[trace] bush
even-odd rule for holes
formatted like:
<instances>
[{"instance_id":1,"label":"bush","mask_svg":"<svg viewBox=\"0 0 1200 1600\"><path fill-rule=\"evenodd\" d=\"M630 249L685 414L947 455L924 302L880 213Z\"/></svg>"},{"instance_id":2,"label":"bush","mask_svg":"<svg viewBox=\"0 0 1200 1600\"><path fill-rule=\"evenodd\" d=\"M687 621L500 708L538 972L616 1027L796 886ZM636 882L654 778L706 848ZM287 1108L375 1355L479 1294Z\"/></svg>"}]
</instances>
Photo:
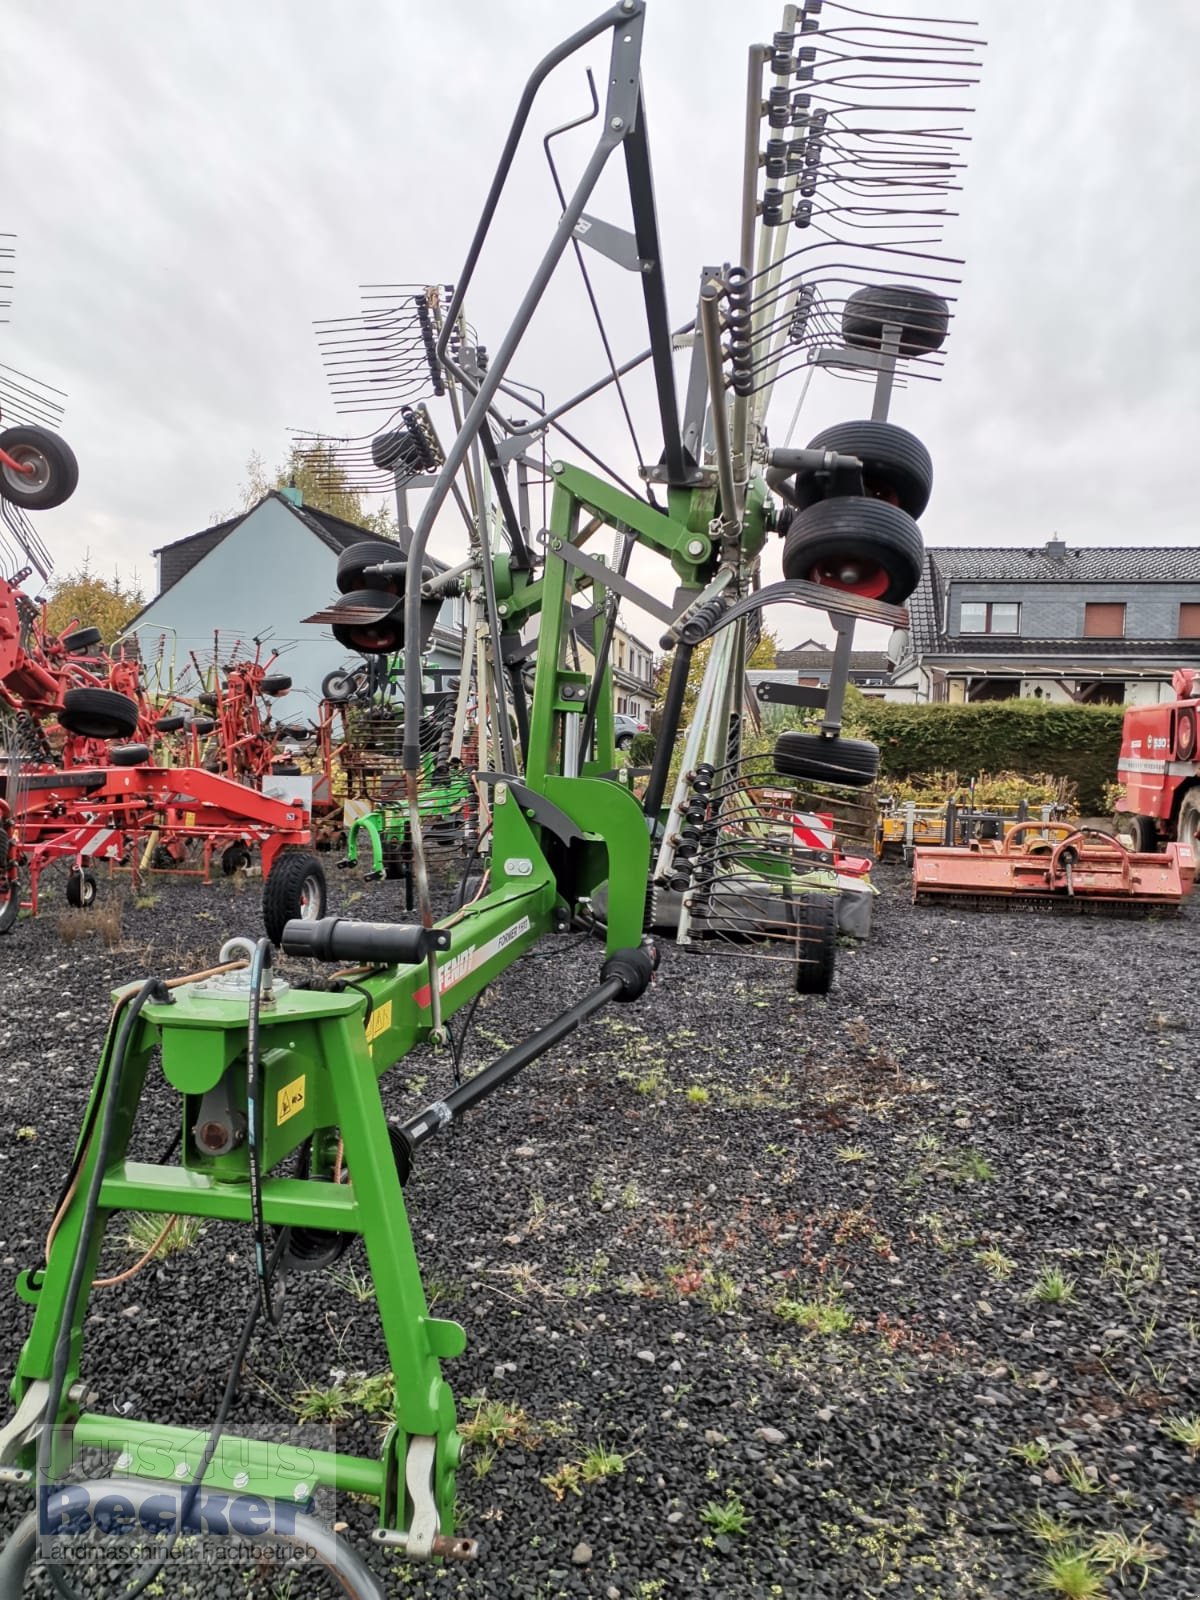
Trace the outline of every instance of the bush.
<instances>
[{"instance_id":1,"label":"bush","mask_svg":"<svg viewBox=\"0 0 1200 1600\"><path fill-rule=\"evenodd\" d=\"M883 786L888 797L899 806L910 801L921 807L942 806L951 796L961 804L971 798L978 809L1014 809L1024 800L1030 807L1054 806L1075 807L1075 786L1071 780L1044 773L1028 776L1012 772L974 774L965 778L956 772L935 772L928 774L888 780Z\"/></svg>"},{"instance_id":2,"label":"bush","mask_svg":"<svg viewBox=\"0 0 1200 1600\"><path fill-rule=\"evenodd\" d=\"M1104 812L1107 785L1115 779L1124 709L1119 706L1064 706L1021 700L965 705L905 705L865 699L855 703L856 727L880 746L883 779L905 779L936 772L968 775L989 772L1061 778L1075 786L1081 811L1087 815Z\"/></svg>"},{"instance_id":3,"label":"bush","mask_svg":"<svg viewBox=\"0 0 1200 1600\"><path fill-rule=\"evenodd\" d=\"M649 732L636 733L629 747L629 764L634 767L646 767L651 765L655 754L657 741L655 735Z\"/></svg>"}]
</instances>

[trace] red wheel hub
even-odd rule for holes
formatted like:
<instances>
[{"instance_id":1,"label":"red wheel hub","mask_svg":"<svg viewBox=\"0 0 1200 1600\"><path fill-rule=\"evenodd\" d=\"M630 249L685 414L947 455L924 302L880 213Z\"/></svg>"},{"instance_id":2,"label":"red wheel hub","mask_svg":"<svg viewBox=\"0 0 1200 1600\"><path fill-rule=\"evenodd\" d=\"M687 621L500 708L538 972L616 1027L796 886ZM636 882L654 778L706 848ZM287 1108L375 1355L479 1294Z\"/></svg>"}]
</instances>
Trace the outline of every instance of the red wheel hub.
<instances>
[{"instance_id":1,"label":"red wheel hub","mask_svg":"<svg viewBox=\"0 0 1200 1600\"><path fill-rule=\"evenodd\" d=\"M877 564L859 557L849 556L842 558L826 558L811 569L810 578L812 582L868 598L879 598L887 591L890 581L889 574Z\"/></svg>"}]
</instances>

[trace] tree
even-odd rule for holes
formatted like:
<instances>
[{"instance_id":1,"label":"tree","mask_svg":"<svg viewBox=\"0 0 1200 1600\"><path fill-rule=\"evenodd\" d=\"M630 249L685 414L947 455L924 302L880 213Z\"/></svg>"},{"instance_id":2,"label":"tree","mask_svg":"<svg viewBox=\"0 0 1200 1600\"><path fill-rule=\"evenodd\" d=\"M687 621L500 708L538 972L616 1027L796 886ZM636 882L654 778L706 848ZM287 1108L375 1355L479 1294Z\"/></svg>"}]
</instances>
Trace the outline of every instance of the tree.
<instances>
[{"instance_id":1,"label":"tree","mask_svg":"<svg viewBox=\"0 0 1200 1600\"><path fill-rule=\"evenodd\" d=\"M685 729L690 723L712 644L712 639L705 641L694 650L690 664L680 727ZM758 643L748 657L747 670L768 670L774 668L779 644L777 636L764 627ZM668 656L660 663L655 682L655 702L661 705L669 679L674 654Z\"/></svg>"},{"instance_id":2,"label":"tree","mask_svg":"<svg viewBox=\"0 0 1200 1600\"><path fill-rule=\"evenodd\" d=\"M53 579L47 606L47 628L52 635L60 634L74 626L99 628L105 644L112 643L146 602L136 578L127 585L115 571L109 580L92 571L87 557L77 570Z\"/></svg>"},{"instance_id":3,"label":"tree","mask_svg":"<svg viewBox=\"0 0 1200 1600\"><path fill-rule=\"evenodd\" d=\"M302 494L304 505L358 525L381 537L397 538L397 526L394 514L386 506L374 511L365 510L361 495L352 488L332 446L316 444L304 449L293 446L288 459L271 470L260 453L253 453L246 465L246 479L240 490L241 510L248 510L273 490L295 487Z\"/></svg>"}]
</instances>

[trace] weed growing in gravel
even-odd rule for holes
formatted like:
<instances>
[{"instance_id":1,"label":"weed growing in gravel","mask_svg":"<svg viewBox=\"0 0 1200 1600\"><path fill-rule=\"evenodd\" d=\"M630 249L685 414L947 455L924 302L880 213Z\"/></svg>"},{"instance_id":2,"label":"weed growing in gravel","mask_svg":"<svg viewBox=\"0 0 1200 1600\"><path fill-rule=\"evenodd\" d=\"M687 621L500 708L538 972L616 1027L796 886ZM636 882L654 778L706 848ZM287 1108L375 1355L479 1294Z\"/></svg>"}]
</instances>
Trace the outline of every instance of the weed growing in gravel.
<instances>
[{"instance_id":1,"label":"weed growing in gravel","mask_svg":"<svg viewBox=\"0 0 1200 1600\"><path fill-rule=\"evenodd\" d=\"M1028 1292L1028 1298L1037 1302L1049 1304L1066 1304L1075 1301L1075 1279L1058 1268L1048 1265L1042 1267L1033 1285Z\"/></svg>"},{"instance_id":2,"label":"weed growing in gravel","mask_svg":"<svg viewBox=\"0 0 1200 1600\"><path fill-rule=\"evenodd\" d=\"M722 1504L710 1500L700 1512L700 1520L710 1527L716 1535L745 1535L748 1531L748 1524L751 1519L739 1497L731 1494Z\"/></svg>"},{"instance_id":3,"label":"weed growing in gravel","mask_svg":"<svg viewBox=\"0 0 1200 1600\"><path fill-rule=\"evenodd\" d=\"M1107 1593L1103 1575L1093 1563L1085 1550L1065 1549L1048 1553L1036 1576L1037 1587L1062 1596L1067 1600L1098 1600Z\"/></svg>"},{"instance_id":4,"label":"weed growing in gravel","mask_svg":"<svg viewBox=\"0 0 1200 1600\"><path fill-rule=\"evenodd\" d=\"M1143 1250L1136 1246L1125 1249L1110 1245L1106 1251L1101 1269L1101 1279L1114 1282L1121 1297L1128 1306L1139 1290L1159 1283L1163 1278L1162 1251L1158 1248Z\"/></svg>"},{"instance_id":5,"label":"weed growing in gravel","mask_svg":"<svg viewBox=\"0 0 1200 1600\"><path fill-rule=\"evenodd\" d=\"M850 1145L844 1145L836 1149L835 1154L838 1161L849 1164L869 1160L869 1152L861 1147Z\"/></svg>"},{"instance_id":6,"label":"weed growing in gravel","mask_svg":"<svg viewBox=\"0 0 1200 1600\"><path fill-rule=\"evenodd\" d=\"M166 1224L160 1215L134 1213L129 1216L123 1242L137 1257L148 1256L152 1259L161 1259L186 1250L196 1243L202 1230L201 1219L194 1217L172 1217Z\"/></svg>"},{"instance_id":7,"label":"weed growing in gravel","mask_svg":"<svg viewBox=\"0 0 1200 1600\"><path fill-rule=\"evenodd\" d=\"M466 1400L465 1405L475 1407L475 1415L459 1424L458 1431L467 1443L498 1449L508 1444L518 1443L529 1449L538 1442L540 1436L537 1428L522 1407L482 1397Z\"/></svg>"},{"instance_id":8,"label":"weed growing in gravel","mask_svg":"<svg viewBox=\"0 0 1200 1600\"><path fill-rule=\"evenodd\" d=\"M1107 1575L1116 1577L1124 1588L1126 1573L1133 1577L1140 1571L1141 1579L1137 1589L1144 1589L1151 1575L1151 1569L1168 1553L1163 1545L1149 1541L1146 1537L1150 1527L1147 1523L1132 1538L1122 1529L1099 1533L1088 1547L1087 1554L1103 1568Z\"/></svg>"},{"instance_id":9,"label":"weed growing in gravel","mask_svg":"<svg viewBox=\"0 0 1200 1600\"><path fill-rule=\"evenodd\" d=\"M809 1333L827 1336L846 1332L853 1326L853 1317L841 1300L840 1290L830 1285L819 1296L803 1297L782 1296L774 1302L772 1309L783 1321L802 1328Z\"/></svg>"},{"instance_id":10,"label":"weed growing in gravel","mask_svg":"<svg viewBox=\"0 0 1200 1600\"><path fill-rule=\"evenodd\" d=\"M640 1192L636 1181L629 1181L623 1189L620 1196L621 1204L624 1209L636 1209L640 1202Z\"/></svg>"},{"instance_id":11,"label":"weed growing in gravel","mask_svg":"<svg viewBox=\"0 0 1200 1600\"><path fill-rule=\"evenodd\" d=\"M16 1138L21 1141L26 1142L31 1142L36 1140L38 1136L36 1128L30 1125L22 1125L16 1129Z\"/></svg>"},{"instance_id":12,"label":"weed growing in gravel","mask_svg":"<svg viewBox=\"0 0 1200 1600\"><path fill-rule=\"evenodd\" d=\"M1163 1419L1163 1430L1171 1440L1184 1446L1193 1455L1200 1453L1200 1415L1172 1415Z\"/></svg>"},{"instance_id":13,"label":"weed growing in gravel","mask_svg":"<svg viewBox=\"0 0 1200 1600\"><path fill-rule=\"evenodd\" d=\"M685 1097L690 1104L698 1106L706 1105L710 1099L710 1092L706 1087L699 1085L689 1085L685 1091Z\"/></svg>"},{"instance_id":14,"label":"weed growing in gravel","mask_svg":"<svg viewBox=\"0 0 1200 1600\"><path fill-rule=\"evenodd\" d=\"M998 1281L1004 1281L1011 1277L1016 1267L1016 1262L998 1248L992 1247L975 1252L974 1259L990 1276Z\"/></svg>"},{"instance_id":15,"label":"weed growing in gravel","mask_svg":"<svg viewBox=\"0 0 1200 1600\"><path fill-rule=\"evenodd\" d=\"M1049 1460L1052 1448L1044 1438L1038 1438L1009 1447L1009 1454L1015 1456L1030 1466L1039 1467L1043 1465Z\"/></svg>"},{"instance_id":16,"label":"weed growing in gravel","mask_svg":"<svg viewBox=\"0 0 1200 1600\"><path fill-rule=\"evenodd\" d=\"M345 1270L330 1271L329 1276L330 1282L337 1288L348 1294L359 1303L367 1303L374 1300L376 1292L370 1274L360 1274L351 1263Z\"/></svg>"},{"instance_id":17,"label":"weed growing in gravel","mask_svg":"<svg viewBox=\"0 0 1200 1600\"><path fill-rule=\"evenodd\" d=\"M561 1462L555 1471L542 1477L541 1482L560 1503L569 1492L581 1497L584 1487L624 1473L626 1467L627 1457L618 1452L609 1450L601 1443L588 1448L582 1456L573 1460Z\"/></svg>"},{"instance_id":18,"label":"weed growing in gravel","mask_svg":"<svg viewBox=\"0 0 1200 1600\"><path fill-rule=\"evenodd\" d=\"M1067 1455L1063 1463L1063 1475L1067 1483L1076 1493L1086 1496L1091 1496L1100 1492L1102 1487L1095 1467L1087 1467L1076 1455Z\"/></svg>"},{"instance_id":19,"label":"weed growing in gravel","mask_svg":"<svg viewBox=\"0 0 1200 1600\"><path fill-rule=\"evenodd\" d=\"M973 1148L955 1146L942 1148L935 1135L922 1135L915 1140L916 1147L923 1152L921 1160L909 1171L904 1180L904 1187L911 1189L919 1187L926 1182L944 1182L956 1187L990 1180L995 1177L995 1170L989 1160Z\"/></svg>"},{"instance_id":20,"label":"weed growing in gravel","mask_svg":"<svg viewBox=\"0 0 1200 1600\"><path fill-rule=\"evenodd\" d=\"M741 1292L735 1279L726 1272L705 1273L706 1282L700 1293L702 1299L714 1313L720 1315L731 1311L737 1303Z\"/></svg>"},{"instance_id":21,"label":"weed growing in gravel","mask_svg":"<svg viewBox=\"0 0 1200 1600\"><path fill-rule=\"evenodd\" d=\"M1063 1544L1073 1539L1075 1531L1071 1524L1053 1516L1039 1505L1033 1512L1017 1519L1035 1539L1042 1543L1053 1545Z\"/></svg>"},{"instance_id":22,"label":"weed growing in gravel","mask_svg":"<svg viewBox=\"0 0 1200 1600\"><path fill-rule=\"evenodd\" d=\"M348 1395L341 1381L326 1387L311 1386L300 1390L294 1396L292 1408L301 1422L329 1423L346 1420L349 1416Z\"/></svg>"}]
</instances>

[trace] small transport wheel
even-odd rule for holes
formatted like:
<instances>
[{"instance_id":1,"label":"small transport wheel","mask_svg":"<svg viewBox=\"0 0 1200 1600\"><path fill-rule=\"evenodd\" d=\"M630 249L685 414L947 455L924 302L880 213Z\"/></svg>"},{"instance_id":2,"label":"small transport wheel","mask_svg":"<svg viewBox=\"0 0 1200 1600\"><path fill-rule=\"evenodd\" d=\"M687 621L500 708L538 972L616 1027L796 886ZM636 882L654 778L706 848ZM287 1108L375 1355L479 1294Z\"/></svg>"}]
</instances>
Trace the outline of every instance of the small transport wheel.
<instances>
[{"instance_id":1,"label":"small transport wheel","mask_svg":"<svg viewBox=\"0 0 1200 1600\"><path fill-rule=\"evenodd\" d=\"M774 770L782 775L830 784L863 788L873 782L878 773L880 753L875 743L865 740L789 731L779 735L773 755Z\"/></svg>"},{"instance_id":2,"label":"small transport wheel","mask_svg":"<svg viewBox=\"0 0 1200 1600\"><path fill-rule=\"evenodd\" d=\"M66 900L71 907L86 909L91 907L97 896L97 884L94 875L86 870L72 869L67 879Z\"/></svg>"},{"instance_id":3,"label":"small transport wheel","mask_svg":"<svg viewBox=\"0 0 1200 1600\"><path fill-rule=\"evenodd\" d=\"M170 733L182 730L186 724L186 718L182 715L167 715L157 718L154 725L156 731L162 733Z\"/></svg>"},{"instance_id":4,"label":"small transport wheel","mask_svg":"<svg viewBox=\"0 0 1200 1600\"><path fill-rule=\"evenodd\" d=\"M825 429L810 440L808 447L859 458L863 463L863 479L866 495L897 506L914 519L919 518L927 507L932 492L933 470L931 458L924 444L907 430L888 422L864 420L842 423ZM793 498L801 511L822 498L820 480L812 473L797 474Z\"/></svg>"},{"instance_id":5,"label":"small transport wheel","mask_svg":"<svg viewBox=\"0 0 1200 1600\"><path fill-rule=\"evenodd\" d=\"M217 696L212 693L205 692L197 696L197 704L202 707L208 710L215 710L217 706Z\"/></svg>"},{"instance_id":6,"label":"small transport wheel","mask_svg":"<svg viewBox=\"0 0 1200 1600\"><path fill-rule=\"evenodd\" d=\"M82 737L99 739L130 738L137 731L140 710L134 700L115 691L101 688L76 688L65 691L58 721L66 731Z\"/></svg>"},{"instance_id":7,"label":"small transport wheel","mask_svg":"<svg viewBox=\"0 0 1200 1600\"><path fill-rule=\"evenodd\" d=\"M359 678L357 673L338 668L324 677L321 687L321 695L324 700L339 703L351 699L359 688Z\"/></svg>"},{"instance_id":8,"label":"small transport wheel","mask_svg":"<svg viewBox=\"0 0 1200 1600\"><path fill-rule=\"evenodd\" d=\"M0 431L0 448L26 471L15 470L6 463L0 463L0 496L25 510L50 509L63 503L71 496L78 484L78 465L73 451L57 434L38 427L19 426Z\"/></svg>"},{"instance_id":9,"label":"small transport wheel","mask_svg":"<svg viewBox=\"0 0 1200 1600\"><path fill-rule=\"evenodd\" d=\"M148 764L150 760L150 749L144 744L113 745L109 751L109 761L112 766L128 767Z\"/></svg>"},{"instance_id":10,"label":"small transport wheel","mask_svg":"<svg viewBox=\"0 0 1200 1600\"><path fill-rule=\"evenodd\" d=\"M336 581L339 593L348 594L357 590L373 590L398 595L403 593L405 576L403 572L388 576L368 575L366 569L380 564L406 561L405 553L397 543L379 540L368 540L356 544L343 551L338 560Z\"/></svg>"},{"instance_id":11,"label":"small transport wheel","mask_svg":"<svg viewBox=\"0 0 1200 1600\"><path fill-rule=\"evenodd\" d=\"M903 285L881 285L861 288L847 297L842 318L842 333L846 344L858 348L881 349L886 324L898 325L903 330L898 353L905 357L915 357L936 352L943 343L949 328L949 306L944 298L923 288Z\"/></svg>"},{"instance_id":12,"label":"small transport wheel","mask_svg":"<svg viewBox=\"0 0 1200 1600\"><path fill-rule=\"evenodd\" d=\"M263 695L272 696L280 696L292 688L292 680L290 676L279 674L264 677L260 686L260 691Z\"/></svg>"},{"instance_id":13,"label":"small transport wheel","mask_svg":"<svg viewBox=\"0 0 1200 1600\"><path fill-rule=\"evenodd\" d=\"M62 641L63 647L68 654L76 654L88 651L102 642L102 634L100 629L95 627L87 627L75 631L65 636Z\"/></svg>"},{"instance_id":14,"label":"small transport wheel","mask_svg":"<svg viewBox=\"0 0 1200 1600\"><path fill-rule=\"evenodd\" d=\"M616 736L615 745L617 750L626 751L630 749L632 745L634 735L628 733Z\"/></svg>"},{"instance_id":15,"label":"small transport wheel","mask_svg":"<svg viewBox=\"0 0 1200 1600\"><path fill-rule=\"evenodd\" d=\"M1159 848L1159 840L1156 819L1146 816L1126 816L1118 820L1118 826L1131 836L1133 853L1155 853Z\"/></svg>"},{"instance_id":16,"label":"small transport wheel","mask_svg":"<svg viewBox=\"0 0 1200 1600\"><path fill-rule=\"evenodd\" d=\"M211 718L189 718L187 725L188 729L199 737L206 737L214 731L215 723Z\"/></svg>"},{"instance_id":17,"label":"small transport wheel","mask_svg":"<svg viewBox=\"0 0 1200 1600\"><path fill-rule=\"evenodd\" d=\"M405 602L403 597L380 590L365 589L344 593L331 609L335 612L357 613L343 622L334 621L331 625L334 638L345 648L367 655L395 653L403 647Z\"/></svg>"},{"instance_id":18,"label":"small transport wheel","mask_svg":"<svg viewBox=\"0 0 1200 1600\"><path fill-rule=\"evenodd\" d=\"M263 896L263 915L265 930L272 943L279 946L287 922L295 919L318 920L325 915L327 891L324 869L316 856L299 847L285 847L276 857L265 882Z\"/></svg>"},{"instance_id":19,"label":"small transport wheel","mask_svg":"<svg viewBox=\"0 0 1200 1600\"><path fill-rule=\"evenodd\" d=\"M817 502L794 516L785 540L782 561L784 576L790 580L805 580L886 603L901 604L915 591L924 566L924 547L919 527L906 512L881 500L862 497L838 497Z\"/></svg>"},{"instance_id":20,"label":"small transport wheel","mask_svg":"<svg viewBox=\"0 0 1200 1600\"><path fill-rule=\"evenodd\" d=\"M827 994L832 984L836 959L837 923L837 895L831 892L813 892L797 896L790 907L797 926L795 986L796 993Z\"/></svg>"},{"instance_id":21,"label":"small transport wheel","mask_svg":"<svg viewBox=\"0 0 1200 1600\"><path fill-rule=\"evenodd\" d=\"M252 858L250 849L244 844L239 841L226 846L221 857L221 868L224 876L230 877L240 871L244 871L250 866Z\"/></svg>"}]
</instances>

